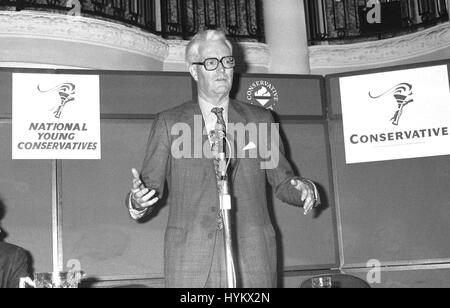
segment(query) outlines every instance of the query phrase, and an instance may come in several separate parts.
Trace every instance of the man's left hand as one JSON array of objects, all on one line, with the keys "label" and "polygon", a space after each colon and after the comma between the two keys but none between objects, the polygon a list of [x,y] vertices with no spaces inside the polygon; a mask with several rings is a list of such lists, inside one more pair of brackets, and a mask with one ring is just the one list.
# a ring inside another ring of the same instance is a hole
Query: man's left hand
[{"label": "man's left hand", "polygon": [[293,179],[292,178],[291,183],[295,188],[301,192],[301,199],[303,203],[304,215],[307,215],[313,208],[316,204],[317,202],[316,197],[314,191],[315,188],[311,184],[306,181],[304,181],[297,179]]}]

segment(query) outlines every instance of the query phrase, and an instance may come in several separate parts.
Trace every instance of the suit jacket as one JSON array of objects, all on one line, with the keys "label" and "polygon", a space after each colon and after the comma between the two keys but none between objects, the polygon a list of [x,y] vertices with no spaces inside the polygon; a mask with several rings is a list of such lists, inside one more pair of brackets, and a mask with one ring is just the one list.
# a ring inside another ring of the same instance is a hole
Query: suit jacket
[{"label": "suit jacket", "polygon": [[[171,149],[174,144],[181,150],[190,150],[193,154],[198,149],[198,140],[210,148],[203,121],[200,130],[194,122],[194,115],[199,119],[202,115],[198,102],[192,101],[158,114],[150,133],[142,171],[142,178],[147,187],[155,189],[160,195],[164,194],[166,180],[168,191],[169,217],[165,235],[165,273],[166,287],[203,287],[207,279],[213,256],[215,234],[217,226],[216,216],[219,209],[219,198],[216,181],[214,163],[211,158],[177,158],[171,155]],[[279,162],[275,169],[260,169],[261,158],[233,158],[230,179],[231,188],[236,251],[238,263],[237,270],[241,283],[240,287],[276,287],[277,277],[277,252],[274,229],[269,214],[267,205],[266,186],[267,180],[271,185],[276,196],[284,202],[297,205],[301,205],[300,192],[290,185],[290,181],[294,176],[292,169],[284,154],[284,150],[280,139],[279,148]],[[230,100],[228,115],[228,123],[240,123],[244,125],[275,122],[269,110],[237,101]],[[186,132],[182,133],[191,143],[180,146],[179,127],[189,128],[192,133],[191,139]],[[250,134],[246,134],[245,144],[252,142],[263,150],[257,140],[251,140]],[[241,147],[237,143],[237,138],[233,145]],[[279,134],[278,129],[274,133]]]},{"label": "suit jacket", "polygon": [[28,259],[26,254],[24,250],[20,248],[13,245],[0,242],[0,288],[18,288],[19,286],[20,278],[29,276],[28,270]]}]

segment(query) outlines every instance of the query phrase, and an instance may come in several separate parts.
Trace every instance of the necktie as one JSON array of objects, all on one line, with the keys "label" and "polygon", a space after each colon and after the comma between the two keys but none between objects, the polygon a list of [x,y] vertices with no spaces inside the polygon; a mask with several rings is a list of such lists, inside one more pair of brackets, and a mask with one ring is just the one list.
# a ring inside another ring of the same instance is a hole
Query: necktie
[{"label": "necktie", "polygon": [[[215,132],[211,132],[214,134],[218,131],[222,133],[224,137],[226,134],[226,126],[223,115],[223,108],[215,107],[216,108],[212,108],[211,112],[215,114],[217,118],[217,121],[215,127]],[[215,155],[214,163],[215,165],[216,177],[218,185],[219,190],[221,186],[220,183],[221,177],[219,169],[219,158],[217,155],[220,149],[217,148],[217,144],[213,142],[212,146],[212,150]],[[224,143],[223,146],[223,151],[225,152],[226,145]],[[220,189],[219,192],[220,194]]]},{"label": "necktie", "polygon": [[221,130],[226,134],[226,126],[225,121],[223,115],[223,108],[215,107],[216,108],[212,108],[211,112],[215,114],[217,118],[216,129]]},{"label": "necktie", "polygon": [[[217,118],[217,123],[216,121],[215,129],[219,131],[222,131],[225,136],[226,132],[226,125],[223,116],[223,108],[216,107],[211,110],[211,112],[215,114]],[[218,190],[219,194],[221,194],[221,177],[219,167],[219,160],[217,155],[214,160],[215,171]],[[216,227],[220,230],[223,229],[223,220],[221,211],[219,210],[217,217],[217,221],[218,227]],[[213,149],[213,153],[217,153],[218,149],[214,148],[216,146],[213,142]],[[224,149],[226,148],[224,144]]]}]

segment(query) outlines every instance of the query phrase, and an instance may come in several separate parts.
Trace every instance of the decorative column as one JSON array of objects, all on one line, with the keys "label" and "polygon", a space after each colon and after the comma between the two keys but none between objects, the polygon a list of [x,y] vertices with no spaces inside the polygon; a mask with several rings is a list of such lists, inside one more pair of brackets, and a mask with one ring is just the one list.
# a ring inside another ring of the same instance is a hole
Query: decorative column
[{"label": "decorative column", "polygon": [[289,74],[309,74],[310,70],[305,9],[303,0],[263,0],[265,31],[266,43],[270,46],[272,62],[269,71],[270,73]]}]

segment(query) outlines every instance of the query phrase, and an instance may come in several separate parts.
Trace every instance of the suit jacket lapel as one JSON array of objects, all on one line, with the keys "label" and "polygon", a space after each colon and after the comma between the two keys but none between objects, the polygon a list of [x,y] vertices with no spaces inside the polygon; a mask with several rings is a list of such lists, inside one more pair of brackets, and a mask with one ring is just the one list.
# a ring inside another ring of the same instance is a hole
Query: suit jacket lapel
[{"label": "suit jacket lapel", "polygon": [[[187,124],[191,129],[191,151],[193,155],[193,158],[200,159],[198,158],[205,159],[206,157],[204,152],[204,146],[207,142],[209,145],[209,140],[207,135],[205,123],[202,114],[201,110],[197,101],[193,101],[186,103],[187,107],[184,111],[184,118],[182,122]],[[200,136],[199,135],[201,131],[201,145],[199,141]],[[197,123],[195,122],[197,118]]]},{"label": "suit jacket lapel", "polygon": [[[247,125],[247,121],[248,120],[243,117],[244,112],[239,103],[233,100],[230,100],[228,114],[228,122],[231,123],[236,124],[241,123],[239,124]],[[239,166],[240,160],[240,158],[236,156],[240,151],[242,149],[237,149],[237,144],[235,139],[233,137],[232,141],[233,143],[234,153],[231,163],[232,169],[231,180],[233,183]]]},{"label": "suit jacket lapel", "polygon": [[[196,118],[202,119],[201,125],[202,125],[202,146],[201,150],[202,156],[206,164],[209,166],[211,165],[212,174],[215,179],[214,163],[212,159],[206,159],[203,150],[203,145],[208,144],[209,146],[209,140],[206,131],[206,127],[202,115],[200,107],[197,101],[192,101],[186,104],[188,108],[185,109],[185,117],[183,122],[187,124],[191,127],[193,133],[192,134],[193,138],[192,139],[191,149],[194,154],[195,144],[197,138],[195,128],[198,127],[199,123],[194,123],[195,116],[200,116]],[[228,112],[228,122],[234,124],[239,124],[247,125],[248,121],[244,116],[244,111],[238,102],[230,100]],[[235,178],[238,168],[240,161],[239,157],[236,157],[241,149],[237,149],[236,139],[235,141],[234,138],[231,140],[234,150],[233,156],[230,163],[232,170],[230,179],[232,183]],[[211,147],[206,146],[208,150]]]}]

